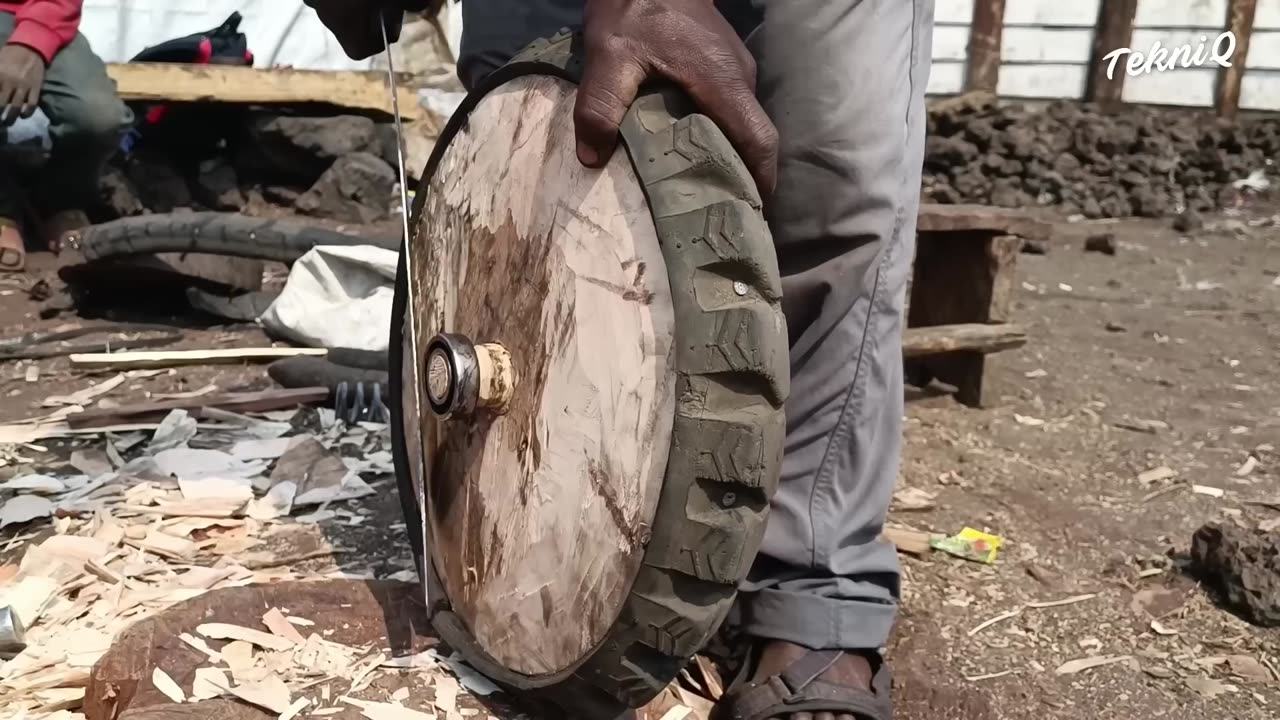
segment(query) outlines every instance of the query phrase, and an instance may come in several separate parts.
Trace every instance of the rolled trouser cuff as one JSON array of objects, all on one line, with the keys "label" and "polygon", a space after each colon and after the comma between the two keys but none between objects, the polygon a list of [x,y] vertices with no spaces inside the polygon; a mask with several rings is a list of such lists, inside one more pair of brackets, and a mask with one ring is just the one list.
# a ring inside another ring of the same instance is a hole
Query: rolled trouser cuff
[{"label": "rolled trouser cuff", "polygon": [[897,616],[897,605],[867,600],[855,600],[825,597],[807,592],[768,589],[741,595],[733,618],[734,630],[749,637],[790,642],[812,649],[879,650],[887,643]]}]

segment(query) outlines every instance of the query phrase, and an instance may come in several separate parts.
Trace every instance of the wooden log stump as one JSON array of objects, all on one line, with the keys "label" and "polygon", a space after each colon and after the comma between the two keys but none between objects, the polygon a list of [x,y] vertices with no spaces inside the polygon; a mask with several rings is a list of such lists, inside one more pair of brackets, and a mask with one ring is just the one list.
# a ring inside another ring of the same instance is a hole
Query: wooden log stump
[{"label": "wooden log stump", "polygon": [[[95,664],[87,685],[83,711],[88,720],[261,720],[270,716],[258,709],[230,699],[207,700],[199,703],[178,705],[158,690],[151,681],[153,669],[160,668],[182,687],[190,690],[197,669],[212,665],[208,657],[180,639],[181,632],[196,635],[196,626],[206,623],[229,623],[266,631],[260,620],[269,608],[287,608],[290,614],[314,621],[316,625],[308,630],[343,645],[391,648],[394,654],[408,654],[426,649],[434,643],[415,584],[335,580],[320,582],[294,582],[215,590],[174,606],[127,629],[114,640],[111,649]],[[208,643],[216,649],[224,643],[212,640]]]}]

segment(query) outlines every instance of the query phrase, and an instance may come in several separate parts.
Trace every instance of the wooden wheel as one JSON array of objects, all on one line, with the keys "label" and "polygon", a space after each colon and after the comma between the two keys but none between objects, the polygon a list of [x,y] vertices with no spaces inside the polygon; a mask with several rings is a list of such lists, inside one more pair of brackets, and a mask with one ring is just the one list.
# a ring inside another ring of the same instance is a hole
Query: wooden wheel
[{"label": "wooden wheel", "polygon": [[788,380],[786,339],[776,258],[751,177],[717,128],[672,92],[644,94],[624,121],[623,146],[602,171],[585,170],[575,158],[572,114],[578,69],[576,39],[563,35],[534,45],[470,95],[446,128],[419,186],[409,269],[402,256],[393,321],[392,393],[401,405],[394,429],[397,469],[409,530],[426,579],[429,609],[441,637],[496,681],[592,717],[645,703],[668,684],[722,622],[759,546],[780,463]]}]

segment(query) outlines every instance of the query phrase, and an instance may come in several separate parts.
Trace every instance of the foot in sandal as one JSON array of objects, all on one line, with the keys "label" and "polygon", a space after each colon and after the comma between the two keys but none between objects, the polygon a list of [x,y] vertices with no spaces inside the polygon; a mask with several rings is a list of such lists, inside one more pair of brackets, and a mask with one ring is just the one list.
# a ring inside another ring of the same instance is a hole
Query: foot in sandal
[{"label": "foot in sandal", "polygon": [[712,720],[889,720],[891,715],[889,670],[876,651],[814,650],[783,641],[766,641],[741,677],[716,706]]},{"label": "foot in sandal", "polygon": [[25,242],[19,227],[15,222],[0,218],[0,273],[22,272],[25,268]]}]

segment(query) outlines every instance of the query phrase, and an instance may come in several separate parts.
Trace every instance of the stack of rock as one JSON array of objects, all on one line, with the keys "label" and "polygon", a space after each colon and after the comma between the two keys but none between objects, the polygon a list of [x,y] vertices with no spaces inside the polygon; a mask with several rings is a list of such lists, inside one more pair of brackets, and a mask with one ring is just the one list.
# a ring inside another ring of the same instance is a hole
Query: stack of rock
[{"label": "stack of rock", "polygon": [[1186,211],[1208,211],[1233,203],[1238,191],[1231,184],[1261,170],[1269,175],[1280,170],[1271,163],[1280,156],[1280,118],[1266,117],[1225,122],[1204,111],[1124,105],[1112,112],[1089,104],[1061,101],[1037,107],[997,103],[991,95],[975,94],[937,102],[930,111],[923,189],[926,200],[943,203],[979,203],[1007,207],[1053,206],[1067,214],[1081,214],[1090,218],[1139,216],[1160,217]]}]

